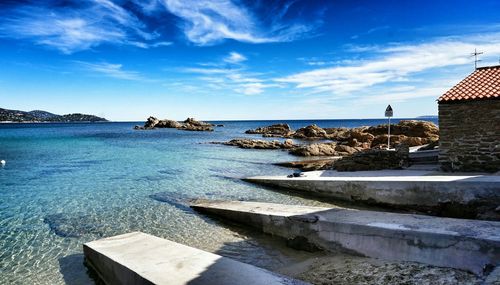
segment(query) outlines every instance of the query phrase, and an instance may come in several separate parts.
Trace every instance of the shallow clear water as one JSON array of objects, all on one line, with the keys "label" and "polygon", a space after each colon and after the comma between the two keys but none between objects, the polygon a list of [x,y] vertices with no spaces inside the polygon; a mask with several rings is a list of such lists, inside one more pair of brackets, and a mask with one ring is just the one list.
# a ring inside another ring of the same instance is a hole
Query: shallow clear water
[{"label": "shallow clear water", "polygon": [[[240,228],[220,223],[191,211],[185,202],[192,198],[251,200],[295,204],[318,205],[322,203],[272,191],[242,182],[236,178],[253,175],[290,173],[289,169],[279,168],[269,163],[297,159],[282,151],[248,150],[206,143],[212,141],[224,141],[236,137],[253,137],[243,134],[244,130],[276,123],[271,121],[221,122],[226,126],[211,132],[190,132],[167,129],[135,132],[132,128],[136,123],[70,124],[0,124],[0,158],[8,162],[0,171],[0,284],[92,284],[83,266],[82,243],[104,237],[134,231],[141,231],[271,269],[301,258],[300,254],[281,247],[270,239]],[[313,123],[325,127],[373,125],[386,122],[383,120],[340,120],[336,121],[288,121],[293,129]]]}]

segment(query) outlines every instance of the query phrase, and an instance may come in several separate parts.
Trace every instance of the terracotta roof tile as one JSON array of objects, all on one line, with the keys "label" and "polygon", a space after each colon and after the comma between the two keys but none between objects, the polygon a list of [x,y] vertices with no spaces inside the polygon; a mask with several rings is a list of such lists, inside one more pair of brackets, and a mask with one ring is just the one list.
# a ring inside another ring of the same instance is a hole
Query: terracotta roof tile
[{"label": "terracotta roof tile", "polygon": [[492,66],[490,67],[485,67],[479,68],[463,80],[449,90],[438,99],[439,103],[449,102],[471,100],[475,100],[499,98],[500,100],[500,66]]}]

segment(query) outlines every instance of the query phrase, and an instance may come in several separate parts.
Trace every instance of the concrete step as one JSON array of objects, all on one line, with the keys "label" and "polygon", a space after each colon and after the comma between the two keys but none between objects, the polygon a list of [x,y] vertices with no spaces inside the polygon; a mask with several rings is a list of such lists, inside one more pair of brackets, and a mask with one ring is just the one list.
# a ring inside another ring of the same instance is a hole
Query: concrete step
[{"label": "concrete step", "polygon": [[289,284],[307,284],[296,280],[247,264],[177,243],[140,232],[133,232],[125,234],[90,242],[83,245],[86,262],[94,269],[106,284],[167,284],[172,285],[191,284],[215,284],[219,285],[248,284],[274,284],[278,285]]},{"label": "concrete step", "polygon": [[398,208],[440,212],[444,208],[454,207],[451,211],[459,213],[465,210],[469,211],[462,217],[474,216],[479,206],[495,209],[500,203],[500,176],[488,175],[450,175],[429,171],[399,170],[392,170],[388,171],[367,171],[351,172],[319,171],[303,172],[304,176],[291,178],[284,176],[260,176],[245,178],[244,181],[275,187],[289,189],[304,193],[340,200],[352,202],[363,202],[388,206]]},{"label": "concrete step", "polygon": [[312,207],[253,202],[229,201],[200,201],[193,202],[192,207],[201,212],[212,214],[254,227],[264,232],[298,242],[304,246],[313,245],[323,249],[334,251],[341,249],[366,256],[401,261],[414,261],[439,266],[468,270],[477,274],[482,274],[485,267],[500,266],[500,222],[493,222],[430,217],[428,216],[390,213],[336,208]]}]

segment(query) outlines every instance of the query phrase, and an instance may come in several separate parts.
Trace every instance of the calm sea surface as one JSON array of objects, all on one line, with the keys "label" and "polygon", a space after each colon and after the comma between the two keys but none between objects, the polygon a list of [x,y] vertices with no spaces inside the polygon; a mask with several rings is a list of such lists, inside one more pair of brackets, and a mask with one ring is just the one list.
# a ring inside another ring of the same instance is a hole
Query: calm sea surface
[{"label": "calm sea surface", "polygon": [[[310,205],[323,205],[315,201],[287,195],[242,182],[238,178],[253,175],[288,174],[291,170],[274,166],[269,163],[297,159],[282,151],[246,150],[220,145],[206,144],[211,141],[223,141],[238,137],[259,137],[243,134],[245,130],[277,123],[273,121],[234,121],[230,122],[214,122],[226,125],[211,132],[190,132],[167,129],[144,131],[135,131],[131,128],[138,123],[58,124],[0,124],[0,158],[8,162],[0,171],[0,284],[92,284],[83,265],[82,243],[100,238],[133,231],[141,231],[267,268],[273,269],[304,257],[298,253],[284,248],[265,236],[260,236],[243,229],[218,222],[191,211],[185,202],[193,198],[247,200]],[[352,127],[385,123],[385,120],[324,120],[320,121],[287,121],[294,129],[314,123],[324,127]]]}]

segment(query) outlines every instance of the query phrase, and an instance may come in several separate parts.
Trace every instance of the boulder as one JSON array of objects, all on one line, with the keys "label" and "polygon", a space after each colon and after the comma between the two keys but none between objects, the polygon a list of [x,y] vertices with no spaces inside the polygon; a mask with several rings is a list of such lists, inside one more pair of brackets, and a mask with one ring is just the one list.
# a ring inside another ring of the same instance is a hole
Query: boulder
[{"label": "boulder", "polygon": [[245,139],[234,139],[227,142],[211,142],[217,144],[222,144],[226,145],[235,146],[246,149],[291,149],[297,146],[290,140],[286,140],[282,142],[276,140],[272,141],[263,140]]},{"label": "boulder", "polygon": [[144,128],[145,129],[151,129],[155,127],[158,123],[160,120],[155,117],[151,116],[150,116],[145,123]]},{"label": "boulder", "polygon": [[314,124],[309,126],[308,126],[298,129],[292,136],[293,138],[306,139],[317,139],[326,138],[327,134],[325,130],[321,128]]},{"label": "boulder", "polygon": [[260,127],[258,128],[245,131],[246,134],[255,134],[270,135],[283,137],[288,136],[293,132],[289,125],[287,124],[275,124],[270,126],[264,127]]},{"label": "boulder", "polygon": [[198,121],[193,118],[188,118],[183,122],[185,125],[198,126],[207,127],[211,127],[215,126],[213,124],[201,121]]},{"label": "boulder", "polygon": [[408,164],[408,156],[403,152],[391,150],[380,150],[372,149],[356,153],[351,156],[347,156],[335,162],[333,166],[337,171],[364,171],[371,170],[394,169],[400,169]]},{"label": "boulder", "polygon": [[[434,138],[439,137],[439,129],[434,123],[426,121],[410,120],[403,120],[396,124],[391,124],[391,135],[404,135],[408,137]],[[367,128],[366,132],[376,136],[386,134],[388,133],[387,124]]]},{"label": "boulder", "polygon": [[161,120],[154,126],[157,128],[178,128],[182,127],[182,124],[178,122],[173,120],[169,120],[165,119],[166,120]]},{"label": "boulder", "polygon": [[300,156],[334,156],[338,155],[334,148],[338,145],[334,142],[330,143],[323,143],[311,144],[297,147],[290,150],[290,154]]}]

